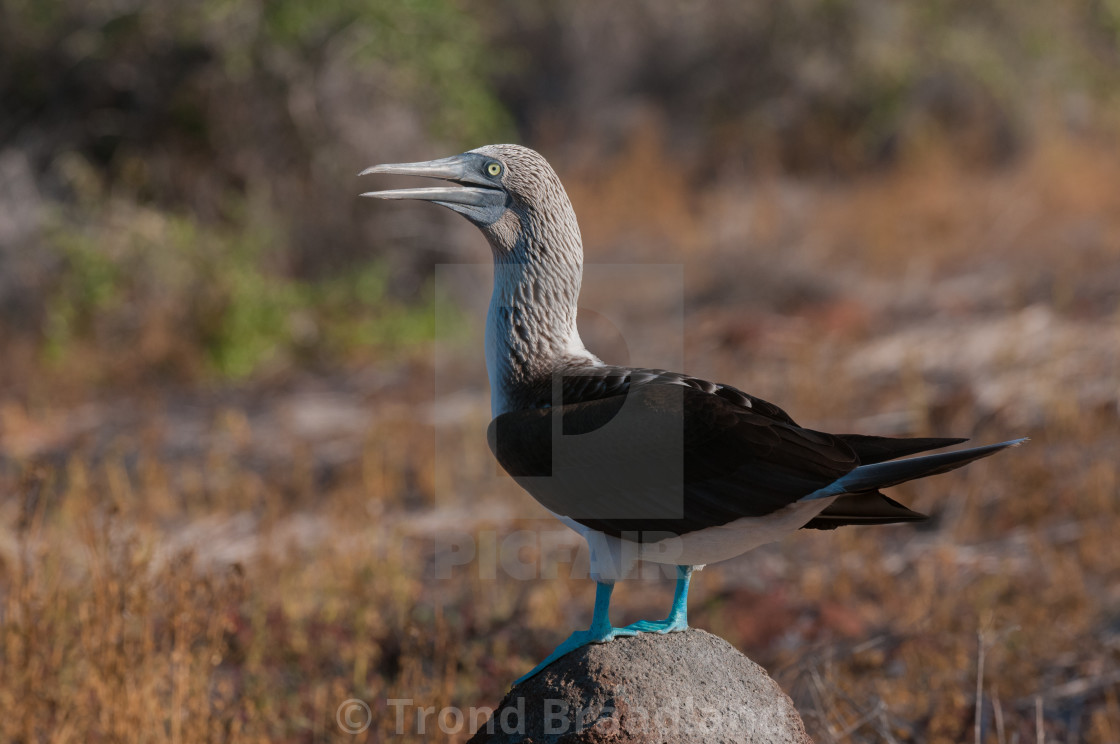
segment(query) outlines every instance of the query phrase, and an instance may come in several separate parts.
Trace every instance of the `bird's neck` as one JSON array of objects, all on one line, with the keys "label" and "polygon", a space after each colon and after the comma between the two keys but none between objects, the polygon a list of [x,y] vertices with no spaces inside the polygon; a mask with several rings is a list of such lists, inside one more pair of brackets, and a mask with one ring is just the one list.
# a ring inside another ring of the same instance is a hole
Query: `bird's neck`
[{"label": "bird's neck", "polygon": [[550,390],[554,371],[574,366],[601,363],[584,346],[577,329],[578,298],[582,276],[582,250],[578,234],[557,236],[545,242],[533,230],[522,231],[513,249],[494,253],[494,287],[488,313],[485,343],[493,415],[534,405],[542,390]]}]

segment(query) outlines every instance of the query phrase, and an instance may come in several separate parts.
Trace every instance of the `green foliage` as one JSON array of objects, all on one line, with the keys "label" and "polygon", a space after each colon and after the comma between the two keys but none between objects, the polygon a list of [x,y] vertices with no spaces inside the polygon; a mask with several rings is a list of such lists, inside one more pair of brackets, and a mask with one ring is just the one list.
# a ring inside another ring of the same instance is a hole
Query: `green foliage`
[{"label": "green foliage", "polygon": [[[466,145],[506,138],[510,124],[489,83],[493,62],[477,20],[453,0],[331,0],[310,5],[302,0],[88,3],[83,0],[14,0],[0,4],[0,67],[12,73],[0,76],[0,140],[24,149],[49,200],[35,252],[46,267],[32,307],[41,322],[44,355],[59,367],[81,357],[93,376],[114,377],[118,368],[241,378],[267,367],[338,360],[369,346],[378,354],[433,337],[430,293],[411,305],[390,297],[385,266],[369,262],[364,230],[354,216],[353,153],[339,122],[351,115],[346,90],[371,82],[382,106],[404,109],[430,136]],[[327,258],[305,248],[325,232],[337,250]],[[1,317],[0,326],[27,325],[24,318]],[[336,86],[321,94],[323,79]]]},{"label": "green foliage", "polygon": [[232,378],[246,378],[261,364],[274,360],[291,345],[292,339],[290,318],[301,309],[303,299],[299,287],[294,282],[262,273],[261,253],[267,248],[262,235],[249,233],[232,236],[223,241],[225,250],[202,257],[200,272],[208,288],[206,321],[200,329],[200,340],[214,369],[224,376]]},{"label": "green foliage", "polygon": [[214,369],[226,378],[245,378],[269,362],[300,357],[305,361],[325,358],[336,360],[365,350],[394,351],[433,339],[434,323],[430,300],[408,305],[392,300],[386,292],[388,274],[382,264],[372,263],[341,276],[314,281],[302,281],[261,274],[251,241],[249,249],[220,267],[214,277],[219,295],[218,303],[224,308],[218,321],[207,327],[203,342]]},{"label": "green foliage", "polygon": [[[252,69],[267,66],[269,50],[282,51],[313,62],[328,44],[342,44],[359,66],[389,71],[386,82],[394,99],[407,101],[425,113],[435,136],[464,144],[488,141],[510,129],[509,119],[490,87],[489,76],[496,64],[475,18],[452,0],[327,0],[318,4],[297,0],[273,0],[263,5],[258,24],[251,26],[251,45],[239,34],[223,34],[218,51],[229,69],[241,69],[243,74],[254,74]],[[241,11],[244,5],[234,0],[209,0],[210,16],[219,24]]]},{"label": "green foliage", "polygon": [[[265,366],[305,362],[335,362],[365,350],[394,351],[430,340],[434,335],[434,317],[430,300],[406,306],[387,295],[387,272],[380,263],[370,263],[342,276],[313,281],[294,279],[268,267],[276,257],[276,239],[267,228],[253,225],[223,230],[202,226],[196,219],[117,204],[100,219],[57,220],[49,232],[49,244],[64,260],[46,304],[46,351],[53,362],[63,364],[74,347],[95,346],[105,354],[141,354],[140,366],[165,367],[176,357],[203,358],[209,371],[223,378],[244,379]],[[153,335],[168,340],[145,350],[144,339]]]},{"label": "green foliage", "polygon": [[372,263],[350,274],[305,285],[305,291],[309,306],[316,308],[321,327],[330,328],[326,339],[329,347],[339,352],[365,348],[398,348],[433,339],[436,333],[431,285],[415,305],[405,305],[391,300],[387,291],[389,275],[383,264]]},{"label": "green foliage", "polygon": [[96,248],[85,235],[75,232],[58,231],[54,235],[54,244],[67,267],[59,278],[58,286],[47,305],[45,334],[47,343],[46,350],[52,360],[58,361],[74,337],[90,332],[91,319],[110,306],[119,298],[120,267]]}]

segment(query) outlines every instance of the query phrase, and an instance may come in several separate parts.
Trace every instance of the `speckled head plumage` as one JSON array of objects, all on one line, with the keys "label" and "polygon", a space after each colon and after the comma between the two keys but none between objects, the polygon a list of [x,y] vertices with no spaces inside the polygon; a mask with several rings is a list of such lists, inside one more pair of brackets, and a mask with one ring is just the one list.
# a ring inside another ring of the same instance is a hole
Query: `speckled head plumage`
[{"label": "speckled head plumage", "polygon": [[469,152],[495,161],[503,167],[500,176],[501,183],[518,208],[537,209],[570,206],[567,195],[558,176],[544,157],[532,149],[514,144],[496,144],[483,146]]},{"label": "speckled head plumage", "polygon": [[575,322],[583,269],[581,237],[574,210],[557,174],[542,155],[528,148],[508,143],[483,146],[456,156],[426,162],[379,165],[363,171],[362,175],[376,173],[423,176],[445,180],[454,185],[372,192],[363,195],[386,199],[419,199],[433,202],[463,215],[480,229],[490,243],[495,265],[494,288],[487,325],[486,348],[495,411],[513,404],[509,399],[511,391],[538,388],[557,368],[573,364],[601,363],[583,347]]},{"label": "speckled head plumage", "polygon": [[[496,259],[521,261],[554,259],[569,265],[582,260],[582,246],[576,217],[560,179],[544,157],[532,149],[514,144],[495,144],[483,146],[459,155],[426,162],[378,165],[362,172],[423,176],[442,179],[456,185],[372,192],[364,195],[385,199],[418,199],[430,201],[462,214],[484,233],[494,249]],[[521,255],[535,246],[538,250],[546,246],[552,249],[550,255]]]}]

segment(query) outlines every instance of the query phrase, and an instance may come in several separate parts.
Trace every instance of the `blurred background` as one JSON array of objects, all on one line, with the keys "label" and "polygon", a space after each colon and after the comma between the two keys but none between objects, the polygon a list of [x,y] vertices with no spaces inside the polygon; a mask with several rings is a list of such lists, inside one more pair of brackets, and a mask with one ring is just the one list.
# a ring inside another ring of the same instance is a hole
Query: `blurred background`
[{"label": "blurred background", "polygon": [[[610,361],[683,368],[777,402],[805,426],[891,435],[969,436],[986,442],[1031,435],[1029,446],[891,494],[934,517],[925,525],[802,534],[696,575],[691,619],[762,663],[794,698],[817,742],[1120,741],[1120,148],[1120,5],[1110,0],[1053,3],[857,0],[576,2],[495,0],[269,0],[6,0],[0,7],[0,710],[3,741],[466,741],[472,726],[407,719],[399,736],[390,699],[413,699],[416,706],[494,706],[510,683],[589,617],[593,585],[581,576],[576,543],[492,464],[483,435],[490,411],[480,343],[489,251],[472,225],[429,204],[377,204],[356,194],[384,185],[354,175],[372,163],[433,159],[497,141],[538,148],[564,179],[580,220],[589,263],[671,269],[628,284],[609,271],[588,282],[581,328],[588,345]],[[672,585],[650,579],[618,590],[615,622],[663,615]],[[370,728],[348,734],[335,715],[349,697],[370,705]],[[629,324],[667,329],[663,343],[631,343]],[[508,546],[529,575],[494,568],[493,556]]]}]

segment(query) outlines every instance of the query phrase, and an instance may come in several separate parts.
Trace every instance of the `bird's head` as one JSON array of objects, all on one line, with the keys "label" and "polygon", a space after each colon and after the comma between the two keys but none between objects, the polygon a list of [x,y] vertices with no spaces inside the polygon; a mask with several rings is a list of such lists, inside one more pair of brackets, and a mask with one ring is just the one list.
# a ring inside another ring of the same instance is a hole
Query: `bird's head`
[{"label": "bird's head", "polygon": [[425,162],[376,165],[365,170],[359,175],[376,174],[414,175],[440,179],[456,185],[368,192],[362,195],[384,199],[416,199],[430,201],[462,214],[486,235],[497,254],[512,254],[526,239],[555,244],[557,238],[570,245],[580,246],[578,228],[570,202],[558,177],[543,156],[533,150],[519,145],[503,144],[484,146],[459,155]]}]

